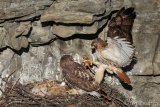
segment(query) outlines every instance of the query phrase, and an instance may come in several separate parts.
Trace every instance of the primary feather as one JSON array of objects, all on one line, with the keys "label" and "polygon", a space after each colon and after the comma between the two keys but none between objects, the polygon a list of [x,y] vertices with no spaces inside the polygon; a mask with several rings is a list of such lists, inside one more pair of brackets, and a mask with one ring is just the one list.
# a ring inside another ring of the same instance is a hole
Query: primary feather
[{"label": "primary feather", "polygon": [[[133,41],[132,40],[132,36],[131,32],[134,20],[136,16],[134,9],[133,7],[125,9],[123,6],[118,12],[116,16],[111,19],[108,26],[107,37],[106,41],[103,40],[99,38],[97,38],[92,42],[91,46],[93,46],[96,50],[96,55],[98,60],[102,63],[108,65],[112,65],[120,69],[120,67],[124,67],[128,65],[129,65],[132,60],[132,56],[133,57],[135,53],[135,49],[133,45],[132,46]],[[115,69],[116,71],[113,70],[113,72],[117,74],[123,80],[121,81],[127,82],[128,80],[128,84],[130,80],[127,79],[129,79],[123,72],[119,72],[122,70]]]}]

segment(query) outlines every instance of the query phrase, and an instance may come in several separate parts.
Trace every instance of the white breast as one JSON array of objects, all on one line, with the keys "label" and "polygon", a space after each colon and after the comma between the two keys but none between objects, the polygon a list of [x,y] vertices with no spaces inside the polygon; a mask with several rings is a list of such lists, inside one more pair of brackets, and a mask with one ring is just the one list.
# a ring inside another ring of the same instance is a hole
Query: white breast
[{"label": "white breast", "polygon": [[107,41],[108,45],[104,50],[103,48],[101,55],[102,53],[102,56],[106,59],[108,59],[112,61],[116,64],[121,67],[128,65],[131,61],[134,54],[134,49],[132,45],[130,45],[130,43],[126,41],[125,42],[125,38],[120,38],[116,37],[112,39],[113,38],[107,37]]}]

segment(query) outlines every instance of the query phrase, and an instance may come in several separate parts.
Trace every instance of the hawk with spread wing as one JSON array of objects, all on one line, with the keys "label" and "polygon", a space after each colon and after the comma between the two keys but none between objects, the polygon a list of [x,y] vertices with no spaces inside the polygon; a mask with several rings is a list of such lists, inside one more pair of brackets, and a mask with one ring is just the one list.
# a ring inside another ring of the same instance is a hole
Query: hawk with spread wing
[{"label": "hawk with spread wing", "polygon": [[107,37],[106,41],[101,40],[103,39],[97,38],[91,43],[91,45],[96,51],[96,55],[98,60],[102,63],[108,65],[108,67],[106,68],[108,72],[113,73],[115,73],[120,79],[122,81],[128,84],[130,84],[131,83],[129,77],[122,71],[121,67],[124,67],[130,64],[135,53],[135,49],[133,45],[132,36],[131,32],[134,20],[136,16],[136,14],[134,10],[134,8],[129,8],[125,9],[123,6],[118,12],[116,16],[111,19],[108,26]]},{"label": "hawk with spread wing", "polygon": [[100,88],[99,83],[95,80],[98,78],[95,78],[92,76],[91,75],[85,68],[85,67],[78,63],[74,61],[72,56],[68,55],[63,55],[60,60],[60,66],[62,69],[62,73],[66,83],[68,84],[68,86],[78,93],[81,94],[87,93],[88,94],[99,97],[102,96],[108,99],[109,101],[110,99],[110,97],[105,94],[104,93]]}]

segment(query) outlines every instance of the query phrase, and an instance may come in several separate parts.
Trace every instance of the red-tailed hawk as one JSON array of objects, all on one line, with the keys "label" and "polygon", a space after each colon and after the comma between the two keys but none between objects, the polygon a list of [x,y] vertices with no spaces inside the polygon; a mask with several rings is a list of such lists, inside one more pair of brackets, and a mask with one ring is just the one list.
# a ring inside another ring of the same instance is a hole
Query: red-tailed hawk
[{"label": "red-tailed hawk", "polygon": [[108,99],[110,99],[110,97],[101,93],[102,92],[103,92],[100,88],[99,84],[94,77],[90,75],[90,74],[85,68],[85,67],[78,63],[74,61],[72,56],[68,55],[63,55],[60,60],[60,66],[62,69],[62,73],[66,83],[67,83],[70,88],[71,88],[75,91],[77,91],[77,93],[82,94],[86,93],[91,95],[99,97],[102,96]]},{"label": "red-tailed hawk", "polygon": [[106,41],[103,40],[99,38],[96,38],[91,44],[92,47],[96,50],[96,54],[98,61],[106,65],[108,65],[107,71],[113,73],[114,73],[124,82],[128,84],[130,84],[131,83],[129,77],[122,71],[121,67],[125,67],[125,66],[129,65],[135,53],[135,50],[133,44],[132,46],[133,41],[132,40],[132,36],[131,32],[134,20],[136,16],[136,14],[134,10],[134,8],[129,8],[125,9],[123,6],[123,8],[119,10],[116,16],[111,19],[108,26],[107,37]]}]

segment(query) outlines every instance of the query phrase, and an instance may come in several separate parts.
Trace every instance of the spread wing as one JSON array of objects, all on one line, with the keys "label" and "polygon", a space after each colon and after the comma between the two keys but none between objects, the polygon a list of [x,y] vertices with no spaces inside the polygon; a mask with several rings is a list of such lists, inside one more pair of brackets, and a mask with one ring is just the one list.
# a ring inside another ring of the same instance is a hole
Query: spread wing
[{"label": "spread wing", "polygon": [[67,84],[73,88],[77,89],[81,89],[87,91],[87,92],[96,91],[100,88],[98,83],[96,82],[95,81],[93,77],[89,74],[83,66],[78,63],[74,62],[73,61],[72,65],[71,65],[67,67],[63,68],[62,72],[64,77],[66,80]]},{"label": "spread wing", "polygon": [[[103,63],[110,61],[109,63],[113,63],[111,64],[121,67],[123,67],[129,64],[130,64],[130,63],[135,52],[134,52],[135,50],[133,46],[129,44],[131,43],[127,41],[126,42],[124,38],[121,38],[115,37],[112,39],[108,37],[107,36],[107,40],[108,46],[101,50],[103,51],[100,52],[100,56],[102,60],[102,62],[105,62]],[[107,60],[109,61],[106,61]]]},{"label": "spread wing", "polygon": [[136,14],[134,10],[134,8],[129,8],[125,9],[124,7],[120,9],[115,17],[113,17],[109,23],[108,27],[107,36],[108,37],[109,37],[113,38],[117,36],[120,38],[127,38],[125,39],[131,43],[131,44],[133,43],[132,39],[132,35],[131,32],[134,20],[136,18]]}]

